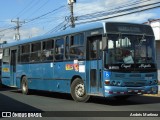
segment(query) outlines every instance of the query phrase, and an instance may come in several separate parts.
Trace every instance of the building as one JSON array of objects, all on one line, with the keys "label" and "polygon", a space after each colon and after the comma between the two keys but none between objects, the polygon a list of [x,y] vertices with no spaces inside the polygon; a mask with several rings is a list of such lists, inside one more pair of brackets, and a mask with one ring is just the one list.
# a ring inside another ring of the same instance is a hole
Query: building
[{"label": "building", "polygon": [[147,24],[151,25],[151,26],[153,29],[155,37],[156,43],[156,49],[157,61],[158,75],[158,79],[160,82],[160,19],[152,19],[154,20],[150,20],[147,22],[143,24]]}]

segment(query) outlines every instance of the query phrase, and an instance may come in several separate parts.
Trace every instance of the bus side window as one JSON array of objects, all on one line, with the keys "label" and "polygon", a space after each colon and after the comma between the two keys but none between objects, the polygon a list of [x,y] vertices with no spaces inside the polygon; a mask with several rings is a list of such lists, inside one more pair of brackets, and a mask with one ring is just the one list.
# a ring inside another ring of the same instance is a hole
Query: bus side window
[{"label": "bus side window", "polygon": [[65,58],[68,59],[69,59],[69,51],[70,53],[69,48],[69,37],[67,35],[65,43]]},{"label": "bus side window", "polygon": [[19,61],[23,63],[24,62],[29,62],[30,50],[30,44],[27,44],[20,47],[20,60],[22,61]]},{"label": "bus side window", "polygon": [[55,60],[60,61],[58,60],[63,60],[64,52],[64,40],[62,37],[61,39],[57,39],[55,45]]},{"label": "bus side window", "polygon": [[2,60],[3,58],[3,64],[9,64],[9,60],[10,50],[8,48],[3,50],[3,55]]},{"label": "bus side window", "polygon": [[70,37],[70,44],[71,42],[70,51],[70,58],[73,59],[84,59],[84,36],[81,32],[80,34],[76,34],[76,35]]},{"label": "bus side window", "polygon": [[36,42],[38,43],[32,43],[31,46],[31,54],[30,61],[33,62],[37,62],[41,60],[41,42]]},{"label": "bus side window", "polygon": [[89,59],[101,59],[102,57],[102,37],[103,36],[100,35],[96,36],[88,37],[88,48],[89,52],[88,50],[89,53],[88,53],[87,57],[89,57]]},{"label": "bus side window", "polygon": [[90,49],[91,55],[90,53],[90,58],[93,59],[97,58],[97,41],[95,40],[96,41],[92,41]]},{"label": "bus side window", "polygon": [[53,59],[53,53],[54,41],[53,40],[49,40],[47,41],[43,41],[43,47],[41,57],[42,61],[52,61]]}]

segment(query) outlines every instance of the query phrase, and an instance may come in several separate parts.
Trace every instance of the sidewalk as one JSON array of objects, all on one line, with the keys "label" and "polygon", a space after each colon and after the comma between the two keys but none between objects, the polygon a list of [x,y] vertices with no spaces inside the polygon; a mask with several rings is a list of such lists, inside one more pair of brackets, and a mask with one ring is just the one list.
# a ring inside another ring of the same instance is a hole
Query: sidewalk
[{"label": "sidewalk", "polygon": [[151,96],[156,97],[160,97],[160,84],[158,87],[158,94],[152,95],[154,94],[144,94],[144,96]]}]

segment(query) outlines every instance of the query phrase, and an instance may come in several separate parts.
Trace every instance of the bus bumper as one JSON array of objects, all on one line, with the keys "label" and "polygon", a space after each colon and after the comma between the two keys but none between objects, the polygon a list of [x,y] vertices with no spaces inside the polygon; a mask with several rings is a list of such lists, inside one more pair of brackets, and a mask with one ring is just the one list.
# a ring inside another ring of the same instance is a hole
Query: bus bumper
[{"label": "bus bumper", "polygon": [[105,86],[104,89],[104,96],[107,97],[111,97],[125,95],[135,95],[150,94],[158,94],[158,85],[154,85],[150,86],[136,87],[124,87],[110,86]]}]

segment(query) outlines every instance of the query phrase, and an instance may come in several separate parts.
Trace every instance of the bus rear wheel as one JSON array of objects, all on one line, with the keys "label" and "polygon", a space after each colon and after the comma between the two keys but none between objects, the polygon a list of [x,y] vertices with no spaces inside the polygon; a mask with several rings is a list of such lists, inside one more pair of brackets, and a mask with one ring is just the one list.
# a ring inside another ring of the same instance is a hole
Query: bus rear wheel
[{"label": "bus rear wheel", "polygon": [[25,75],[22,79],[21,84],[22,93],[27,95],[28,93],[28,82],[26,77]]},{"label": "bus rear wheel", "polygon": [[86,94],[86,91],[84,86],[84,82],[81,80],[83,79],[77,78],[72,82],[71,87],[71,95],[74,100],[78,102],[87,102],[89,100],[90,96]]}]

